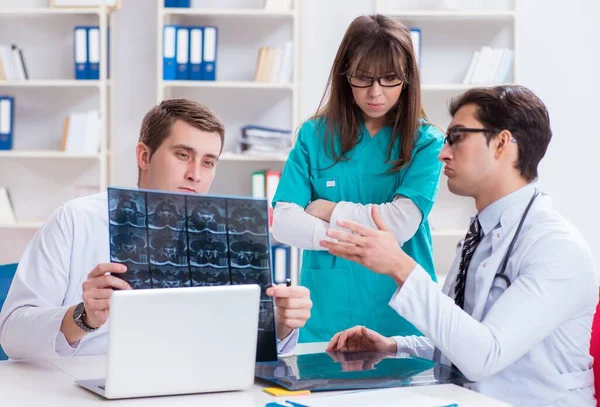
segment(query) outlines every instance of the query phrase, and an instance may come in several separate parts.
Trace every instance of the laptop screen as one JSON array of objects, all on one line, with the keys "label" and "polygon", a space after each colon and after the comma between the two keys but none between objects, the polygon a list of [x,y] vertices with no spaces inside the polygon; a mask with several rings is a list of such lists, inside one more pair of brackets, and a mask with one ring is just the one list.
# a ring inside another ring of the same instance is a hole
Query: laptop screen
[{"label": "laptop screen", "polygon": [[115,275],[124,279],[135,289],[207,286],[237,284],[258,284],[261,288],[257,353],[257,361],[277,361],[277,351],[273,302],[264,292],[272,283],[270,244],[268,225],[268,207],[266,199],[240,198],[182,194],[136,189],[108,188],[110,256],[111,262],[127,265],[127,273]]}]

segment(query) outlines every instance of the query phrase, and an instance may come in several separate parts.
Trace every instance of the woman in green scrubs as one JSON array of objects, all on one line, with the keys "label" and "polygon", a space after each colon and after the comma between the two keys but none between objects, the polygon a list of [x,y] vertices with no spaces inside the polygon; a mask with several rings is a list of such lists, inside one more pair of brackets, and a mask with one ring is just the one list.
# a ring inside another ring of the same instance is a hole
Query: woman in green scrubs
[{"label": "woman in green scrubs", "polygon": [[414,53],[409,29],[385,16],[360,16],[351,23],[339,47],[329,78],[327,89],[315,116],[301,126],[294,146],[287,161],[273,202],[274,214],[273,234],[276,240],[304,249],[299,283],[310,289],[313,305],[311,318],[300,332],[299,342],[329,341],[335,333],[356,325],[363,325],[386,336],[420,334],[417,330],[388,306],[387,301],[396,289],[394,282],[387,277],[373,273],[356,263],[332,256],[318,244],[329,227],[336,228],[337,219],[353,220],[373,226],[370,207],[376,205],[407,253],[426,269],[435,281],[430,232],[427,217],[433,205],[437,191],[441,165],[437,157],[443,145],[443,134],[428,122],[421,105],[418,65]]}]

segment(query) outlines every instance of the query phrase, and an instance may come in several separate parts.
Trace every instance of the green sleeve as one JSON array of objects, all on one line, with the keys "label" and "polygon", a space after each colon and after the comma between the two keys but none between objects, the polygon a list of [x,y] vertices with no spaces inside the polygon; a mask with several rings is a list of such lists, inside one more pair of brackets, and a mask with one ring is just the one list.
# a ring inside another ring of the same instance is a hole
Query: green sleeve
[{"label": "green sleeve", "polygon": [[444,143],[444,136],[436,127],[427,124],[420,127],[420,134],[413,150],[411,163],[408,167],[399,187],[396,191],[394,195],[402,195],[412,200],[422,212],[423,220],[426,219],[433,206],[437,193],[439,185],[439,181],[442,164],[438,157]]}]

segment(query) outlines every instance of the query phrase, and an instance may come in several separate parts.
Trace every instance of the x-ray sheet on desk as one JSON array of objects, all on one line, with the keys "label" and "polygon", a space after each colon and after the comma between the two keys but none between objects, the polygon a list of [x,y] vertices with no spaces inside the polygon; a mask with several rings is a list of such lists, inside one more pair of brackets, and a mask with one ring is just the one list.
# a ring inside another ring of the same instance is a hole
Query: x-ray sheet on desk
[{"label": "x-ray sheet on desk", "polygon": [[331,352],[300,355],[282,358],[276,363],[265,364],[257,362],[256,369],[256,376],[275,383],[290,390],[302,390],[306,389],[314,391],[341,390],[400,387],[448,383],[464,383],[468,381],[459,371],[449,366],[442,365],[429,360],[415,357],[405,354],[399,355],[382,352]]},{"label": "x-ray sheet on desk", "polygon": [[261,288],[257,353],[257,361],[277,361],[277,351],[273,302],[266,294],[266,290],[272,283],[270,244],[268,229],[268,205],[265,199],[237,198],[193,195],[134,189],[108,188],[110,251],[110,261],[127,265],[127,273],[114,275],[127,281],[133,289],[142,289],[243,284],[258,284]]}]

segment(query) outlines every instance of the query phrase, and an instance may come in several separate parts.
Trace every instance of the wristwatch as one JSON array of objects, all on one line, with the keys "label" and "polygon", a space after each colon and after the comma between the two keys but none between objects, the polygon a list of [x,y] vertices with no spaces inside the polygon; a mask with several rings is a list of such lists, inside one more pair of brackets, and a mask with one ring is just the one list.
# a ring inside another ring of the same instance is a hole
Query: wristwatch
[{"label": "wristwatch", "polygon": [[84,302],[80,302],[76,307],[73,313],[73,318],[75,323],[79,328],[88,333],[94,332],[100,328],[98,327],[94,328],[89,326],[85,324],[84,319],[87,315],[85,309]]}]

